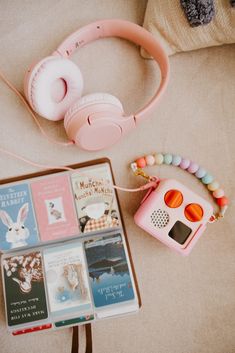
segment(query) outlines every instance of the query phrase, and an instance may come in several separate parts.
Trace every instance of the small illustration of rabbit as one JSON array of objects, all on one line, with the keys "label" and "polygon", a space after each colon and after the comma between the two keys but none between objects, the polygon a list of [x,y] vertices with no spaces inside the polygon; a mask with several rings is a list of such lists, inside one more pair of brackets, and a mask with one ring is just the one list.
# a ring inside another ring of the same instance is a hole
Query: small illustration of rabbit
[{"label": "small illustration of rabbit", "polygon": [[62,218],[62,213],[54,208],[54,203],[52,202],[49,203],[50,210],[50,214],[55,217],[56,220],[58,220]]},{"label": "small illustration of rabbit", "polygon": [[24,224],[25,221],[27,217],[29,210],[29,204],[25,203],[20,209],[18,213],[17,220],[16,222],[13,222],[11,218],[7,212],[3,210],[0,210],[0,218],[5,226],[9,229],[6,233],[6,241],[11,244],[11,249],[27,245],[26,239],[28,238],[30,234],[28,229]]}]

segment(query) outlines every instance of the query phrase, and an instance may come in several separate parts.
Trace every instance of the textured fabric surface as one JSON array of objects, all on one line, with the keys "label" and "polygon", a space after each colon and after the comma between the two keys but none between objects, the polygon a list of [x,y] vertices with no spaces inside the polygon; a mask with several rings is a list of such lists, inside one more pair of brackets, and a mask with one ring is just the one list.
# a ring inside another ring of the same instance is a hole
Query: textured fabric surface
[{"label": "textured fabric surface", "polygon": [[[213,46],[217,46],[223,44],[235,43],[235,11],[228,0],[214,0],[215,14],[211,22],[206,25],[195,27],[191,27],[181,5],[181,0],[149,0],[147,6],[144,22],[144,27],[148,29],[162,44],[170,56],[176,52],[187,51]],[[149,56],[143,49],[141,54],[145,57]],[[189,12],[189,3],[191,2],[183,1],[182,2],[188,5],[186,7]],[[193,15],[189,17],[193,22]],[[195,23],[199,24],[199,20]]]},{"label": "textured fabric surface", "polygon": [[214,17],[215,11],[214,4],[214,0],[180,0],[182,7],[189,22],[192,27],[196,27],[196,26],[208,24],[212,19]]},{"label": "textured fabric surface", "polygon": [[[224,220],[209,226],[188,258],[183,258],[169,249],[134,225],[133,216],[144,193],[131,194],[119,192],[120,202],[142,298],[142,308],[138,314],[116,319],[105,320],[93,325],[94,353],[235,353],[235,279],[235,231],[234,205],[233,201]],[[82,151],[75,147],[62,147],[51,144],[43,137],[25,108],[10,90],[0,81],[0,99],[1,115],[0,146],[21,154],[37,162],[71,164],[106,156],[111,159],[117,185],[129,187],[139,187],[144,181],[132,175],[127,165],[137,157],[157,151],[175,153],[192,159],[210,171],[220,182],[232,201],[235,195],[234,177],[235,173],[234,119],[235,103],[235,46],[231,45],[178,54],[170,58],[171,76],[169,86],[159,105],[149,119],[119,143],[106,151],[91,153]],[[1,50],[0,68],[19,89],[23,90],[23,76],[30,64],[50,54],[65,37],[80,26],[100,18],[122,18],[141,24],[143,20],[146,1],[136,0],[50,0],[41,1],[17,0],[13,1],[1,0],[0,43]],[[98,41],[84,48],[73,56],[73,61],[78,64],[82,72],[85,84],[84,93],[107,92],[119,98],[127,113],[141,107],[154,92],[159,75],[153,60],[144,60],[139,54],[139,48],[118,38]],[[71,348],[71,329],[13,337],[6,331],[3,295],[0,282],[0,353],[22,353],[27,350],[31,353],[69,353]],[[212,201],[206,189],[191,175],[171,166],[151,167],[150,172],[157,173],[161,177],[174,177],[201,195]],[[39,170],[0,154],[0,178],[25,174]],[[50,135],[62,141],[66,138],[62,124],[39,119]],[[81,352],[84,348],[84,340],[81,339]]]}]

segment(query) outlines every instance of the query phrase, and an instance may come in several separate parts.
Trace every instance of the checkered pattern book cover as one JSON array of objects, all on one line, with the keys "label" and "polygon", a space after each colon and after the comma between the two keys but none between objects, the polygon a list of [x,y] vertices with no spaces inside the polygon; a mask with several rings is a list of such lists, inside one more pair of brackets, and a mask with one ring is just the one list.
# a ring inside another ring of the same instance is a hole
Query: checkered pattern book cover
[{"label": "checkered pattern book cover", "polygon": [[71,181],[72,179],[72,185],[78,218],[82,232],[92,232],[112,228],[116,228],[120,226],[120,217],[115,193],[112,184],[113,182],[110,167],[108,163],[103,163],[101,164],[82,168],[78,171],[72,174]]}]

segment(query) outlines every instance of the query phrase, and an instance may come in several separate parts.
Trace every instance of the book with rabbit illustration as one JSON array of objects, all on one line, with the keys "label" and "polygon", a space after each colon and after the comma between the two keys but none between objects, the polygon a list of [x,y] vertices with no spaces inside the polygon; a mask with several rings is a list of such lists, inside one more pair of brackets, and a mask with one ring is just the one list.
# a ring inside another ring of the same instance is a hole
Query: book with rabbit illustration
[{"label": "book with rabbit illustration", "polygon": [[81,242],[78,241],[45,249],[44,254],[45,275],[47,284],[49,304],[51,313],[52,313],[58,316],[58,314],[72,317],[75,311],[80,311],[90,313],[91,309],[91,301],[87,274],[86,272],[85,261]]},{"label": "book with rabbit illustration", "polygon": [[37,244],[38,242],[38,232],[34,212],[30,191],[29,184],[27,183],[21,183],[19,184],[13,184],[6,187],[0,187],[0,249],[3,250],[15,249],[20,247]]},{"label": "book with rabbit illustration", "polygon": [[116,228],[120,226],[120,220],[116,198],[114,190],[112,187],[112,177],[109,164],[107,162],[100,165],[82,168],[76,173],[72,173],[72,185],[81,231],[85,233],[104,230],[110,228]]},{"label": "book with rabbit illustration", "polygon": [[40,235],[41,240],[44,241],[59,239],[75,235],[79,233],[79,228],[73,201],[69,176],[63,173],[60,175],[51,177],[43,178],[31,183],[32,196],[33,196]]},{"label": "book with rabbit illustration", "polygon": [[24,324],[34,321],[43,320],[48,317],[44,280],[42,265],[42,255],[40,251],[20,254],[5,258],[2,263],[3,267],[5,286],[5,293],[7,313],[8,323],[9,326]]},{"label": "book with rabbit illustration", "polygon": [[99,307],[122,302],[134,299],[133,281],[132,281],[129,268],[127,261],[126,254],[121,234],[115,234],[110,236],[95,238],[85,242],[85,249],[87,260],[90,280],[95,306]]}]

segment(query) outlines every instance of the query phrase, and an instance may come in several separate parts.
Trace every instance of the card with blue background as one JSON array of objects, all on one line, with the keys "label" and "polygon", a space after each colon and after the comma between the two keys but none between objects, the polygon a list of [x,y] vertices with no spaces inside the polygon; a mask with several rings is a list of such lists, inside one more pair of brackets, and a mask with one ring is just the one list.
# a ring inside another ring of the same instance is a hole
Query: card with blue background
[{"label": "card with blue background", "polygon": [[121,234],[117,234],[109,236],[94,238],[85,242],[85,249],[87,260],[90,280],[95,307],[101,307],[112,304],[123,302],[134,299],[134,292],[132,282],[126,257],[126,255]]},{"label": "card with blue background", "polygon": [[38,233],[30,191],[28,183],[20,183],[6,186],[0,188],[0,249],[3,250],[14,249],[25,246],[33,245],[38,243]]},{"label": "card with blue background", "polygon": [[81,312],[92,313],[92,308],[90,295],[88,278],[85,266],[85,261],[82,243],[78,241],[74,241],[70,243],[66,243],[44,249],[44,261],[49,303],[51,313],[55,316],[63,315],[72,318],[75,312],[80,315]]}]

